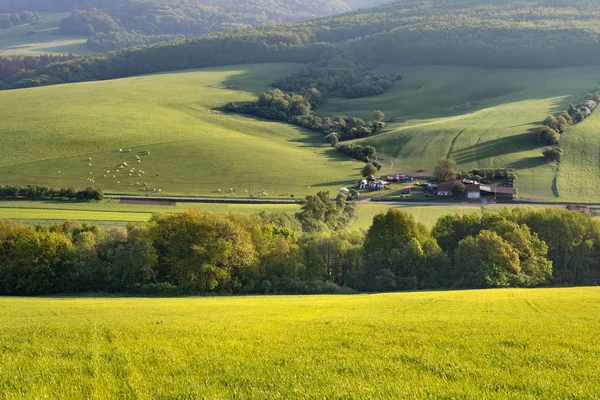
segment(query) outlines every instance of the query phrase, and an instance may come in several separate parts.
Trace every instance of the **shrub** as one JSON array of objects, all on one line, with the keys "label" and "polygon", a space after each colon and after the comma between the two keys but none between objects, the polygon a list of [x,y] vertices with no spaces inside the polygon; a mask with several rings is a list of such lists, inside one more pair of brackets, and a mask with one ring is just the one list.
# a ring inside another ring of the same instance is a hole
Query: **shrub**
[{"label": "shrub", "polygon": [[538,140],[542,143],[548,145],[553,145],[558,144],[558,143],[560,139],[560,135],[553,129],[547,126],[542,126],[539,131],[538,134]]},{"label": "shrub", "polygon": [[561,162],[562,154],[562,150],[561,148],[557,146],[552,146],[554,147],[547,148],[543,150],[543,156],[549,161],[555,161],[559,163]]}]

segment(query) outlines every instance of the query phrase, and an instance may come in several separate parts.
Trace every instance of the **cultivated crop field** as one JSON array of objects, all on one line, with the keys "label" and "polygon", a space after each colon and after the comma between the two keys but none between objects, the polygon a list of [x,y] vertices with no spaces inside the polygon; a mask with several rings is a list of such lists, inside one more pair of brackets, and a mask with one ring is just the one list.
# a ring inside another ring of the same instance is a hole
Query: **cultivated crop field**
[{"label": "cultivated crop field", "polygon": [[[361,163],[352,160],[324,143],[323,135],[308,132],[286,124],[268,122],[236,115],[221,114],[212,109],[230,102],[251,100],[277,78],[285,75],[298,66],[291,64],[269,64],[189,71],[100,82],[94,82],[0,92],[0,102],[4,107],[0,138],[3,156],[0,162],[0,183],[27,184],[82,188],[90,186],[109,192],[144,194],[144,184],[162,194],[223,196],[233,188],[236,196],[261,195],[264,189],[270,197],[299,197],[322,190],[334,191],[358,180]],[[116,165],[128,162],[128,168],[117,170]],[[128,170],[133,167],[136,171],[130,177]]]},{"label": "cultivated crop field", "polygon": [[205,203],[179,203],[175,206],[121,204],[117,201],[106,200],[101,202],[85,203],[74,203],[62,201],[0,201],[0,219],[7,219],[20,220],[25,222],[32,221],[43,221],[51,224],[57,221],[66,220],[91,221],[110,225],[111,222],[144,222],[149,220],[153,213],[173,213],[191,209],[206,211],[221,214],[229,214],[227,213],[250,215],[262,212],[271,213],[277,213],[281,212],[293,214],[300,211],[300,206],[296,204],[227,204]]},{"label": "cultivated crop field", "polygon": [[[600,68],[572,68],[537,70],[497,69],[445,66],[427,66],[423,67],[382,67],[382,73],[399,73],[404,77],[393,89],[379,96],[353,100],[332,100],[320,112],[325,113],[340,113],[370,118],[374,109],[379,109],[394,120],[386,133],[360,141],[376,146],[385,166],[393,166],[394,171],[432,170],[438,158],[447,156],[456,160],[464,170],[476,168],[513,168],[518,170],[517,188],[520,198],[561,201],[567,193],[556,189],[555,179],[556,167],[546,163],[541,154],[542,147],[537,142],[535,129],[547,115],[565,109],[569,103],[578,103],[600,83]],[[585,145],[577,150],[566,150],[565,159],[579,151],[588,151]],[[568,201],[576,201],[578,196],[570,196]]]},{"label": "cultivated crop field", "polygon": [[11,399],[51,398],[208,398],[213,399],[236,398],[457,398],[474,399],[595,398],[600,390],[600,342],[597,333],[600,328],[600,289],[594,288],[563,289],[503,290],[430,292],[343,296],[149,299],[145,298],[0,298],[0,393]]},{"label": "cultivated crop field", "polygon": [[62,19],[68,17],[71,13],[40,13],[41,21],[40,23],[33,25],[26,24],[4,29],[0,29],[0,56],[19,55],[60,54],[84,54],[89,52],[86,43],[86,37],[79,37],[60,35],[55,35]]},{"label": "cultivated crop field", "polygon": [[[135,222],[148,221],[154,213],[171,213],[194,209],[221,214],[231,213],[249,215],[263,212],[270,213],[282,213],[295,214],[301,210],[301,206],[297,204],[225,204],[203,203],[177,203],[175,207],[169,206],[120,204],[118,201],[106,200],[101,202],[85,203],[73,203],[62,201],[0,201],[0,219],[10,219],[33,223],[41,222],[50,224],[63,220],[69,220],[88,221],[108,225],[115,222]],[[475,214],[480,215],[485,212],[494,212],[504,206],[489,206],[485,207],[468,205],[462,206],[439,206],[395,205],[375,203],[358,204],[354,221],[350,223],[350,228],[367,230],[371,226],[373,218],[376,214],[384,213],[391,208],[397,208],[412,215],[420,222],[431,228],[440,216],[453,214]]]}]

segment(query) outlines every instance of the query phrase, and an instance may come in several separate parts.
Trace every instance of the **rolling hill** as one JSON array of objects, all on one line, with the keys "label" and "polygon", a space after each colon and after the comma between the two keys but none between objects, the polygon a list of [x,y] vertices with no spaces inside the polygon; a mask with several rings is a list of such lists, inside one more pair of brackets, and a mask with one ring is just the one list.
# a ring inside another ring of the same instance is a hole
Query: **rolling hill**
[{"label": "rolling hill", "polygon": [[386,63],[416,65],[463,65],[500,68],[547,68],[600,65],[600,24],[600,3],[593,1],[555,0],[499,0],[483,3],[479,0],[403,0],[395,3],[336,16],[288,24],[236,31],[190,38],[73,61],[33,71],[27,77],[49,76],[42,84],[106,79],[174,70],[262,62],[314,62],[332,51],[352,56],[371,67]]},{"label": "rolling hill", "polygon": [[[377,147],[381,159],[389,172],[413,172],[420,169],[431,171],[437,159],[447,156],[456,160],[464,171],[477,168],[515,168],[518,172],[517,186],[520,198],[534,200],[577,201],[578,195],[569,195],[567,191],[557,191],[554,179],[557,167],[544,161],[535,131],[545,116],[567,108],[569,103],[578,103],[600,80],[600,67],[534,70],[528,69],[485,69],[470,67],[440,66],[416,67],[389,67],[381,68],[384,72],[393,71],[402,75],[403,80],[383,95],[361,99],[333,99],[319,111],[323,114],[340,113],[369,118],[373,109],[380,109],[393,121],[383,133],[356,142]],[[581,157],[570,152],[586,151],[588,164],[599,166],[598,160],[590,158],[594,151],[585,142],[594,147],[593,133],[581,134],[599,117],[595,116],[588,121],[572,128],[565,136],[565,166],[574,159],[577,166]],[[572,137],[586,137],[580,145],[570,143]]]},{"label": "rolling hill", "polygon": [[[565,134],[565,167],[561,171],[544,161],[534,132],[545,117],[583,99],[600,81],[600,46],[598,25],[600,6],[597,2],[501,0],[483,3],[475,0],[404,0],[397,3],[338,16],[284,25],[204,36],[50,64],[35,71],[22,72],[5,80],[5,87],[32,86],[57,83],[102,80],[190,68],[264,62],[319,62],[336,67],[341,55],[374,72],[400,74],[404,79],[382,95],[351,100],[332,97],[318,111],[323,115],[334,113],[369,118],[374,109],[382,109],[392,122],[383,133],[356,142],[376,146],[387,172],[430,170],[439,157],[454,157],[463,168],[515,168],[519,174],[517,185],[521,199],[553,201],[574,201],[580,197],[560,188],[562,175],[578,175],[582,152],[586,152],[586,166],[600,165],[600,159],[592,156],[584,141],[568,139],[575,134]],[[17,132],[37,133],[55,125],[61,139],[57,157],[96,153],[91,138],[81,139],[81,131],[74,132],[75,120],[91,133],[111,129],[104,137],[114,140],[120,128],[137,139],[124,146],[157,144],[157,127],[176,126],[162,149],[179,158],[192,150],[178,148],[179,134],[194,127],[192,118],[200,116],[204,122],[240,132],[264,129],[276,130],[278,134],[250,133],[265,140],[251,151],[260,154],[271,147],[269,165],[280,165],[287,155],[277,157],[280,135],[291,137],[301,131],[290,126],[238,116],[219,116],[208,110],[220,104],[251,99],[232,90],[219,91],[218,102],[210,89],[211,101],[200,103],[168,103],[173,95],[150,86],[190,73],[176,73],[101,84],[3,94],[7,102],[25,109],[30,105],[49,119],[26,119],[17,111],[5,130],[6,140],[16,140]],[[226,152],[212,142],[201,150],[220,153],[220,167],[233,185],[248,179],[237,172],[257,163],[250,156],[240,157],[237,148],[226,146]],[[14,163],[21,165],[22,177],[32,177],[25,183],[36,182],[36,169],[47,166],[32,155],[35,151],[9,153],[1,174],[17,176],[7,168]],[[79,100],[88,89],[105,93],[93,103],[75,100],[76,105],[58,102],[57,110],[69,110],[62,116],[53,109],[43,109],[44,98],[69,96]],[[320,182],[328,181],[332,189],[358,176],[332,164],[333,176],[323,171]],[[161,188],[174,193],[210,193],[199,189],[186,177],[178,183],[170,181]],[[142,121],[138,127],[124,116],[104,119],[124,103],[133,108],[127,111]],[[161,102],[161,113],[150,113],[150,122],[137,114],[148,106],[145,95]],[[252,96],[291,71],[280,70],[279,74],[263,75]],[[305,176],[296,190],[281,190],[283,194],[313,186]],[[62,144],[83,143],[86,149],[73,151]],[[303,133],[314,145],[323,140],[322,136]],[[138,84],[133,90],[116,90],[125,82]],[[322,148],[334,160],[334,150]],[[68,135],[62,132],[61,124],[68,126]],[[226,186],[215,182],[211,190]],[[47,122],[60,116],[63,122]],[[573,130],[593,124],[591,120]],[[70,163],[69,170],[80,168]],[[30,137],[24,143],[35,143]],[[117,187],[107,185],[109,192]],[[227,72],[237,67],[224,67]]]},{"label": "rolling hill", "polygon": [[[0,182],[15,184],[42,184],[55,187],[98,187],[107,192],[148,194],[142,191],[145,183],[163,194],[178,194],[222,196],[233,187],[242,196],[245,189],[258,196],[265,189],[270,196],[303,196],[323,189],[334,191],[358,179],[361,165],[324,144],[321,136],[288,125],[217,113],[212,108],[233,100],[250,100],[265,88],[271,80],[299,67],[290,63],[233,67],[147,76],[104,82],[86,83],[0,92],[0,101],[5,107],[3,123],[0,129],[0,145],[4,152],[0,165]],[[129,177],[127,171],[131,166],[145,171],[144,177],[137,177],[138,171]],[[129,167],[116,173],[116,165],[128,161]],[[135,155],[141,158],[141,163],[136,162]]]},{"label": "rolling hill", "polygon": [[75,0],[61,1],[19,0],[0,0],[0,17],[28,10],[41,13],[43,22],[33,25],[16,23],[11,29],[0,29],[0,55],[51,53],[66,53],[81,54],[106,51],[170,40],[175,38],[268,25],[280,24],[343,13],[366,6],[370,7],[391,1],[381,0],[366,2],[362,0],[284,0],[244,0],[240,1],[222,0],[187,0],[183,1],[147,0]]}]

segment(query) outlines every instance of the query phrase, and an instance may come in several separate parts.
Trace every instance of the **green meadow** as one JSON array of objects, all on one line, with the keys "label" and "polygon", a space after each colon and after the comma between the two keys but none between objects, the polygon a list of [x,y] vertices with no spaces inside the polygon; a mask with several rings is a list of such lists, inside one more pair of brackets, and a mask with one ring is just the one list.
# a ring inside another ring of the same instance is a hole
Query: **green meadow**
[{"label": "green meadow", "polygon": [[4,29],[0,29],[0,56],[21,55],[60,54],[85,54],[89,52],[86,45],[87,38],[61,35],[56,34],[62,20],[70,15],[70,13],[40,13],[41,19],[40,23],[33,25],[26,24]]},{"label": "green meadow", "polygon": [[597,333],[600,328],[600,290],[596,288],[454,291],[367,295],[182,298],[0,298],[0,391],[6,399],[62,398],[213,399],[248,398],[291,399],[295,398],[532,399],[596,398],[600,388],[600,342]]},{"label": "green meadow", "polygon": [[[565,109],[569,103],[578,103],[600,83],[600,69],[596,67],[536,70],[510,69],[489,69],[448,66],[427,66],[423,67],[385,67],[381,71],[399,73],[404,77],[393,89],[379,96],[353,100],[331,100],[321,113],[339,113],[370,118],[373,110],[380,109],[393,121],[383,134],[359,141],[376,147],[384,165],[395,172],[410,172],[422,169],[430,172],[438,159],[447,156],[456,160],[464,170],[476,168],[515,168],[519,174],[517,185],[520,198],[536,200],[561,201],[566,193],[557,189],[555,181],[556,167],[546,163],[541,154],[542,148],[537,142],[535,129],[547,115]],[[578,141],[577,150],[566,148],[565,159],[573,158],[572,162],[581,165],[576,152],[595,152]],[[598,166],[598,152],[588,161]],[[567,201],[580,200],[576,194]],[[579,173],[579,167],[575,167],[574,173]]]},{"label": "green meadow", "polygon": [[[0,92],[0,102],[4,105],[3,123],[0,129],[0,146],[4,150],[0,164],[0,182],[22,185],[29,184],[82,188],[93,186],[109,193],[150,194],[142,190],[146,183],[153,193],[177,195],[236,196],[261,195],[264,189],[269,197],[300,197],[322,190],[335,191],[358,180],[361,164],[343,155],[325,144],[322,135],[308,132],[287,124],[269,122],[237,115],[225,115],[213,109],[229,102],[252,100],[272,82],[300,66],[292,64],[266,64],[180,72],[100,82],[83,83]],[[116,166],[128,162],[127,169],[116,170]],[[131,177],[127,170],[136,168]]]},{"label": "green meadow", "polygon": [[598,202],[598,188],[600,184],[600,118],[596,110],[590,117],[579,124],[568,129],[562,136],[560,144],[563,150],[563,157],[557,177],[557,190],[561,199],[569,201]]}]

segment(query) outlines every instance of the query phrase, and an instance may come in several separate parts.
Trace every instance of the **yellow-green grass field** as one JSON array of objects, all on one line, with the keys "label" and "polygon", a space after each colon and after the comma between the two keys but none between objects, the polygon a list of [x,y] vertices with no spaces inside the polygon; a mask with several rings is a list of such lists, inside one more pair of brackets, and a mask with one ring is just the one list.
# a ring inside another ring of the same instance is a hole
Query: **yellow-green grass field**
[{"label": "yellow-green grass field", "polygon": [[272,399],[316,398],[323,399],[534,399],[597,398],[600,388],[600,288],[571,288],[567,289],[523,289],[402,293],[373,295],[187,298],[0,298],[0,391],[6,399],[62,398],[211,399],[267,398]]},{"label": "yellow-green grass field", "polygon": [[[403,78],[393,89],[379,96],[353,100],[331,100],[321,113],[339,113],[370,118],[373,110],[380,109],[394,120],[385,133],[358,141],[376,146],[387,171],[432,171],[437,159],[448,156],[455,159],[464,170],[475,168],[515,168],[518,172],[517,188],[521,199],[561,201],[566,193],[557,189],[554,180],[557,167],[546,163],[541,154],[542,150],[536,139],[535,129],[548,114],[557,112],[583,100],[586,94],[594,89],[600,80],[600,67],[535,70],[503,69],[488,69],[447,66],[428,66],[424,67],[382,67],[382,72],[400,73]],[[594,153],[585,142],[577,150],[567,149],[565,157],[583,151]],[[588,159],[598,167],[598,151],[593,159]],[[569,201],[585,200],[574,195]],[[577,166],[573,172],[580,173]]]},{"label": "yellow-green grass field", "polygon": [[58,54],[85,54],[89,52],[86,43],[87,38],[73,36],[57,35],[56,33],[60,25],[61,20],[69,16],[71,13],[40,13],[41,23],[33,25],[26,24],[4,29],[0,29],[0,56],[21,55]]},{"label": "yellow-green grass field", "polygon": [[[0,163],[0,184],[38,184],[50,186],[83,188],[91,186],[115,193],[143,194],[144,182],[161,194],[218,196],[222,197],[233,188],[239,196],[260,195],[265,189],[270,197],[300,197],[322,190],[337,191],[340,187],[356,183],[362,164],[347,157],[325,144],[322,134],[312,133],[287,124],[264,121],[243,116],[222,114],[212,109],[232,101],[252,100],[272,82],[301,66],[293,64],[266,64],[180,72],[100,82],[83,83],[0,92],[0,102],[3,106],[3,122],[0,127],[0,143],[3,153]],[[128,167],[116,173],[116,164],[128,162]],[[128,176],[127,168],[136,168],[132,178]],[[135,156],[141,157],[141,164],[136,161]],[[140,169],[146,173],[138,177]]]}]

